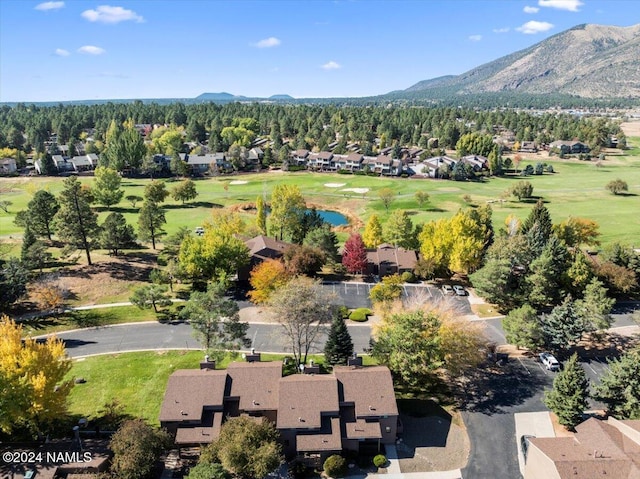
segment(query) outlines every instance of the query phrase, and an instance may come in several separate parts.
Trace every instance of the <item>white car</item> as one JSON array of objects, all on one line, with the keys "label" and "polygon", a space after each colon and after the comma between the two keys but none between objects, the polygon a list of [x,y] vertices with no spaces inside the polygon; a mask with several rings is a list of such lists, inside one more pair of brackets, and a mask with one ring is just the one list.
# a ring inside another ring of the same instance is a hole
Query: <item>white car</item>
[{"label": "white car", "polygon": [[463,286],[457,285],[453,285],[453,289],[456,295],[461,296],[466,296],[467,293]]},{"label": "white car", "polygon": [[454,294],[454,291],[451,285],[445,284],[446,285],[442,285],[442,290],[443,294],[448,295]]},{"label": "white car", "polygon": [[547,370],[554,371],[560,371],[560,365],[556,358],[552,354],[545,352],[539,354],[540,361],[543,363]]}]

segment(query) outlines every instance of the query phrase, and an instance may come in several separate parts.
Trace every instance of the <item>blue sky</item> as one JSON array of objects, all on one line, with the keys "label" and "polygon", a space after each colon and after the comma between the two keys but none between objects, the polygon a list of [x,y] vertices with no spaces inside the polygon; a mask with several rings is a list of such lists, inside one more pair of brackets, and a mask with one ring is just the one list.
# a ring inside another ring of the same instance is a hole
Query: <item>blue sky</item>
[{"label": "blue sky", "polygon": [[191,98],[205,92],[226,92],[248,96],[267,96],[286,93],[296,97],[334,97],[374,95],[408,87],[421,80],[460,73],[536,43],[580,23],[629,26],[640,20],[640,3],[635,0],[498,0],[394,0],[188,1],[126,1],[114,0],[80,1],[72,0],[58,1],[0,0],[0,101],[50,101],[133,98]]}]

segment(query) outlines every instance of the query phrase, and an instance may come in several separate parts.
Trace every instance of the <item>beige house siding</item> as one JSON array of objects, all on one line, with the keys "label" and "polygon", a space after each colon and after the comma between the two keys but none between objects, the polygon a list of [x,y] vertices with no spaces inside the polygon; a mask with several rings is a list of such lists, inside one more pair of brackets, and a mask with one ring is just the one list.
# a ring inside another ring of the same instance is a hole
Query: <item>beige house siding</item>
[{"label": "beige house siding", "polygon": [[530,443],[528,451],[527,460],[525,466],[524,479],[561,479],[559,474],[553,461],[548,457],[539,449],[535,445]]}]

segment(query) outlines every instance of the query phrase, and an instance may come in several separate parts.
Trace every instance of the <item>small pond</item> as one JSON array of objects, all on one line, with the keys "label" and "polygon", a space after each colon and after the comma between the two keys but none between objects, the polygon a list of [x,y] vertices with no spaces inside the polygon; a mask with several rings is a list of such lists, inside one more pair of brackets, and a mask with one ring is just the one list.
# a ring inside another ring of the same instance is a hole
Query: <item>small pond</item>
[{"label": "small pond", "polygon": [[325,210],[316,210],[317,212],[323,219],[325,221],[333,226],[337,226],[348,225],[348,220],[346,216],[340,213],[335,211]]}]

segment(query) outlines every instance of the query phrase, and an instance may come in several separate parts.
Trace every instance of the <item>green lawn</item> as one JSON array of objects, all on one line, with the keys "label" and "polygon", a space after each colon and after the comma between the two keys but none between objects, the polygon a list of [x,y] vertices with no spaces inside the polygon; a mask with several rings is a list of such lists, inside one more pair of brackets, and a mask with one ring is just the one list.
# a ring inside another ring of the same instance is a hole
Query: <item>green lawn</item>
[{"label": "green lawn", "polygon": [[[84,378],[87,383],[75,385],[70,394],[68,402],[69,413],[90,418],[95,417],[103,406],[115,399],[124,406],[124,412],[132,416],[142,418],[155,425],[159,424],[158,417],[168,378],[174,370],[198,368],[204,353],[199,351],[168,351],[123,353],[81,358],[73,361],[73,365],[68,377]],[[262,354],[262,361],[268,361],[283,359],[284,355]],[[321,355],[311,357],[318,364],[323,364],[325,358]],[[224,368],[233,358],[227,357],[217,368]],[[364,356],[365,365],[374,364],[369,356]]]},{"label": "green lawn", "polygon": [[[184,225],[190,228],[200,225],[210,217],[213,208],[255,201],[256,197],[270,192],[276,184],[285,182],[298,184],[307,201],[333,208],[347,210],[365,221],[373,213],[379,214],[383,220],[396,209],[411,210],[414,221],[427,221],[453,215],[459,208],[467,206],[462,196],[469,195],[476,206],[499,198],[519,177],[492,178],[484,182],[456,182],[452,181],[385,178],[303,172],[290,173],[273,172],[197,180],[198,198],[185,206],[170,200],[165,204],[167,221],[166,229],[169,234]],[[599,222],[603,243],[618,241],[635,244],[640,234],[638,218],[640,186],[640,138],[634,137],[628,140],[633,147],[622,155],[605,160],[600,168],[593,162],[552,159],[546,160],[553,165],[556,173],[526,178],[534,184],[534,195],[543,197],[556,223],[570,216],[587,217]],[[15,212],[25,207],[31,192],[46,186],[53,194],[61,189],[61,178],[33,178],[20,183],[14,180],[15,190],[5,196],[13,203],[9,214],[0,211],[0,232],[4,235],[21,234],[21,230],[12,223]],[[502,204],[494,202],[494,226],[501,228],[507,215],[514,214],[524,219],[533,204],[508,201]],[[615,178],[623,178],[629,185],[629,195],[614,196],[605,190],[605,185]],[[386,212],[376,193],[386,186],[399,193],[391,208],[391,213]],[[141,196],[148,179],[124,179],[125,195],[135,194]],[[137,210],[124,200],[113,209],[122,212],[134,226],[137,219]],[[413,195],[419,190],[426,191],[430,196],[430,202],[420,211]],[[365,194],[343,191],[348,188],[368,188],[369,192]],[[326,187],[328,183],[345,184],[339,187]],[[524,160],[519,168],[536,162]],[[83,182],[92,183],[92,178],[82,178]],[[247,184],[230,184],[240,180]],[[172,187],[174,182],[168,181],[168,188]],[[107,213],[103,211],[101,221]],[[247,219],[253,215],[246,213]]]}]

